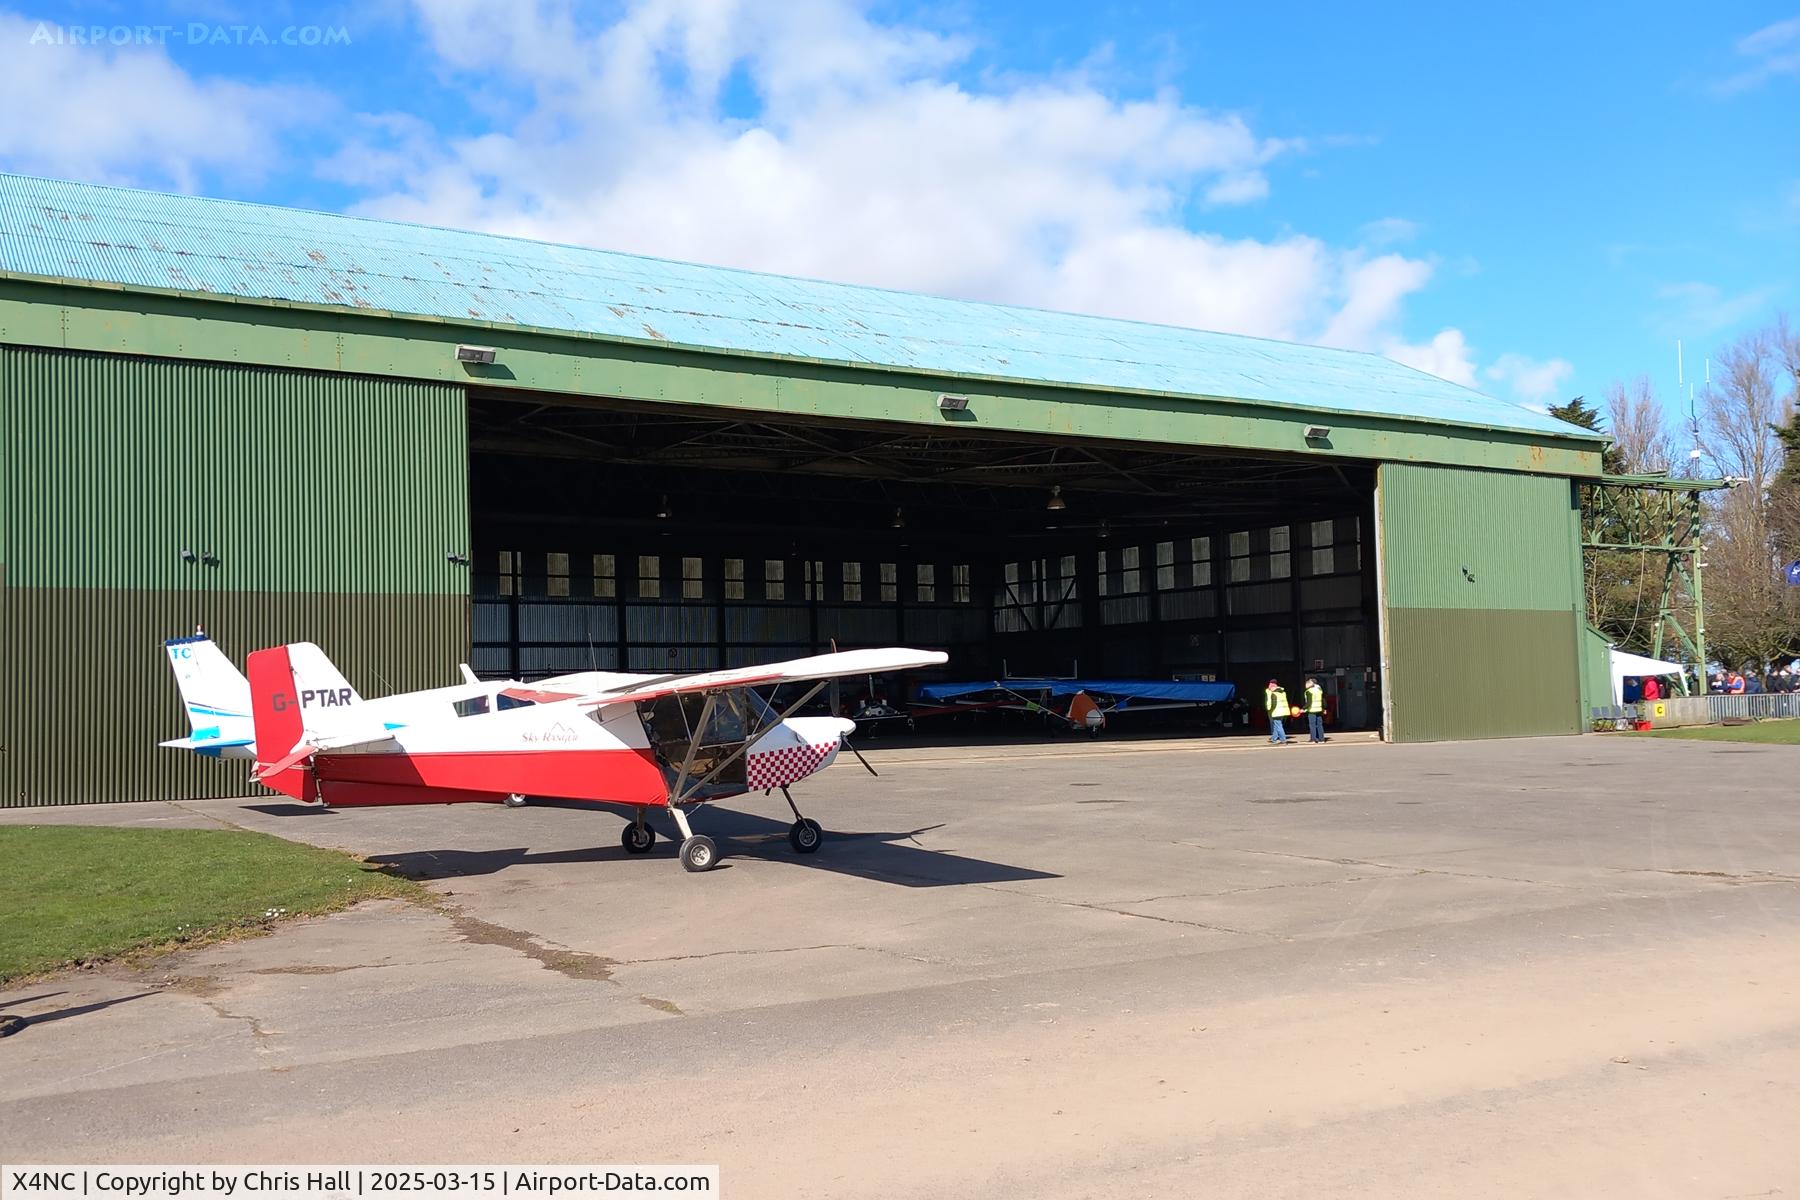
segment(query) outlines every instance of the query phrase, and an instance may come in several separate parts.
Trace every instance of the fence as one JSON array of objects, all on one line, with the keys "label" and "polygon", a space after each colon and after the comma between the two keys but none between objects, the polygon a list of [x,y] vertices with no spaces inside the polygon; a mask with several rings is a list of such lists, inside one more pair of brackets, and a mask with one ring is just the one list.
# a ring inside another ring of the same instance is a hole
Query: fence
[{"label": "fence", "polygon": [[1641,718],[1650,720],[1658,727],[1692,725],[1717,724],[1725,721],[1790,717],[1800,719],[1800,693],[1776,694],[1712,695],[1690,697],[1672,697],[1657,701],[1591,709],[1591,716],[1596,721],[1623,723]]},{"label": "fence", "polygon": [[1717,722],[1730,718],[1800,717],[1800,693],[1767,693],[1738,695],[1710,695],[1691,699],[1705,704],[1710,713],[1710,721]]}]

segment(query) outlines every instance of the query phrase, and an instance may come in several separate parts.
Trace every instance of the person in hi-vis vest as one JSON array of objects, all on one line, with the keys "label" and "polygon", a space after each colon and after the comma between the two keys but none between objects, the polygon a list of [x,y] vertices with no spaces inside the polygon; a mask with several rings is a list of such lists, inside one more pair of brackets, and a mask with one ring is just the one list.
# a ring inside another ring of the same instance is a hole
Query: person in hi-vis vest
[{"label": "person in hi-vis vest", "polygon": [[1270,679],[1265,694],[1265,706],[1269,719],[1271,744],[1286,744],[1288,740],[1284,722],[1290,714],[1290,705],[1285,691],[1276,680]]},{"label": "person in hi-vis vest", "polygon": [[1314,743],[1321,743],[1327,740],[1324,733],[1324,718],[1325,708],[1323,691],[1316,679],[1308,677],[1305,682],[1304,703],[1309,731],[1309,742]]}]

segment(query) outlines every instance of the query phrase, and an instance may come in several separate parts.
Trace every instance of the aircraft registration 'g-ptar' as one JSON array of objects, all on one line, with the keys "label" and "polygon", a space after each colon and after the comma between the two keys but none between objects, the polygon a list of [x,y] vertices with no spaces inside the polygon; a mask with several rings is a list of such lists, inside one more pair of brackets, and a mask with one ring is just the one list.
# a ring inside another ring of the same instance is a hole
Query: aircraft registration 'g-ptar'
[{"label": "aircraft registration 'g-ptar'", "polygon": [[[382,721],[367,702],[327,702],[341,677],[316,644],[295,643],[252,652],[247,661],[257,765],[252,778],[291,798],[338,807],[471,802],[515,803],[536,796],[625,808],[635,814],[620,838],[628,853],[645,853],[656,841],[645,812],[666,807],[683,837],[679,855],[687,871],[708,871],[720,857],[713,839],[693,833],[687,811],[712,800],[779,789],[796,817],[788,838],[796,853],[813,853],[823,837],[819,824],[799,813],[788,786],[831,764],[854,723],[843,718],[793,716],[835,677],[879,674],[944,664],[945,653],[903,648],[852,650],[768,665],[685,675],[588,675],[585,691],[518,685],[501,688],[495,705],[420,718],[399,726]],[[778,708],[756,690],[792,683],[813,684]]]}]

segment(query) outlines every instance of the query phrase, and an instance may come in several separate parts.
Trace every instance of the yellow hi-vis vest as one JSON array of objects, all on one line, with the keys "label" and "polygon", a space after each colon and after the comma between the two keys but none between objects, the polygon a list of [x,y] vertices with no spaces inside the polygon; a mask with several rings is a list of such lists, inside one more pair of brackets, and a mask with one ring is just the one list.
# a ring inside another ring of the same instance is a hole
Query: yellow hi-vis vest
[{"label": "yellow hi-vis vest", "polygon": [[1285,690],[1280,688],[1266,690],[1266,705],[1269,716],[1275,719],[1284,719],[1290,715],[1290,705]]},{"label": "yellow hi-vis vest", "polygon": [[1306,713],[1324,713],[1324,694],[1321,687],[1314,686],[1305,689]]}]

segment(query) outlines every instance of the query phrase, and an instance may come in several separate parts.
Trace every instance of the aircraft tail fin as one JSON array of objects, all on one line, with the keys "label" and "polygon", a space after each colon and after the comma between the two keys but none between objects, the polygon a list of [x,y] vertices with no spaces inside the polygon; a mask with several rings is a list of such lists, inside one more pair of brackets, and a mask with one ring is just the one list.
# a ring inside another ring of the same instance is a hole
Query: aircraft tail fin
[{"label": "aircraft tail fin", "polygon": [[176,740],[184,748],[199,749],[248,744],[253,738],[249,682],[211,639],[201,632],[193,636],[166,640],[165,649],[190,725],[190,738]]},{"label": "aircraft tail fin", "polygon": [[252,652],[248,660],[258,778],[272,789],[306,800],[316,796],[316,784],[306,766],[317,745],[350,743],[386,735],[378,728],[370,734],[361,709],[363,700],[319,647],[306,641]]},{"label": "aircraft tail fin", "polygon": [[1077,691],[1071,700],[1068,716],[1070,723],[1078,728],[1093,732],[1097,732],[1105,727],[1105,715],[1096,702],[1084,691]]}]

